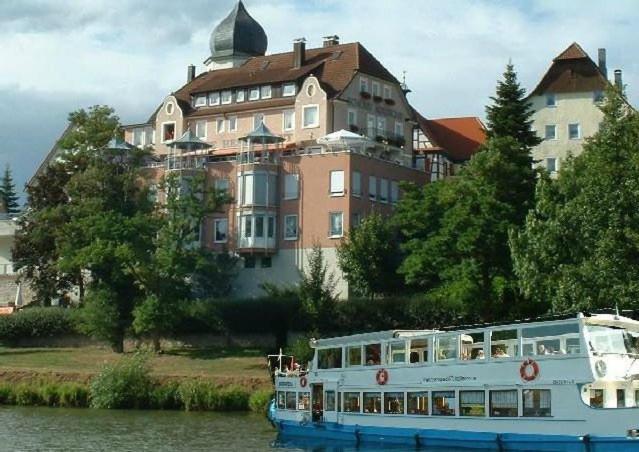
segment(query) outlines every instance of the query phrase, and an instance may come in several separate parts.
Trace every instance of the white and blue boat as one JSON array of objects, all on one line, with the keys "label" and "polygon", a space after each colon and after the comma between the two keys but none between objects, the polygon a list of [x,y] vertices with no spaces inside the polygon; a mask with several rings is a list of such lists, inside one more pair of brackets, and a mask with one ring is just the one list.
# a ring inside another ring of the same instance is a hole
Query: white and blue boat
[{"label": "white and blue boat", "polygon": [[274,378],[276,396],[269,409],[269,418],[284,436],[376,444],[505,450],[600,451],[639,450],[639,321],[613,314],[578,315],[571,318],[445,330],[386,331],[310,341],[315,354],[306,371],[279,369]]}]

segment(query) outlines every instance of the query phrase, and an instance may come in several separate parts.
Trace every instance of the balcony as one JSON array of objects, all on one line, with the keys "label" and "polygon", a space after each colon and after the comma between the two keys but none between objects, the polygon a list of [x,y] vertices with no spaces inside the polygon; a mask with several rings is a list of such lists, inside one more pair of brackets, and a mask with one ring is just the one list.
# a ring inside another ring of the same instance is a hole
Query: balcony
[{"label": "balcony", "polygon": [[382,144],[385,144],[399,148],[402,148],[405,144],[405,139],[403,135],[398,135],[393,132],[384,129],[376,128],[366,128],[358,132],[362,135],[367,137],[372,140]]},{"label": "balcony", "polygon": [[196,157],[188,156],[182,156],[176,157],[172,156],[166,159],[166,169],[170,171],[175,170],[204,170],[206,166],[207,158],[206,156],[200,156]]}]

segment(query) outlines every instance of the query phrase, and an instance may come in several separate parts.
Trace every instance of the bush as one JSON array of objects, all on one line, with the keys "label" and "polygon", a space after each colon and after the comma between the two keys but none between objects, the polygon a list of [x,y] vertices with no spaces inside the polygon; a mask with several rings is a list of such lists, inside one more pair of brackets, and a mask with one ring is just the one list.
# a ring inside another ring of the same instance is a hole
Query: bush
[{"label": "bush", "polygon": [[218,390],[218,395],[219,401],[217,407],[211,407],[210,409],[217,411],[247,411],[249,407],[250,394],[247,389],[235,386],[229,386]]},{"label": "bush", "polygon": [[6,383],[0,383],[0,405],[13,405],[15,400],[14,395],[13,386]]},{"label": "bush", "polygon": [[98,375],[90,383],[90,394],[91,406],[97,408],[146,408],[149,403],[149,397],[153,384],[150,374],[147,357],[142,352],[129,357],[123,357],[116,364],[106,365]]},{"label": "bush", "polygon": [[153,387],[149,395],[149,407],[153,409],[181,409],[183,406],[179,392],[179,383],[172,381],[170,381],[163,384],[158,384]]},{"label": "bush", "polygon": [[256,413],[266,414],[268,409],[269,404],[272,399],[274,395],[273,391],[269,389],[270,390],[257,390],[253,392],[249,398],[249,402],[248,402],[250,410]]},{"label": "bush", "polygon": [[37,388],[31,385],[25,383],[21,383],[16,386],[14,393],[14,401],[15,405],[24,406],[35,406],[44,404],[40,396],[39,392]]},{"label": "bush", "polygon": [[200,411],[207,410],[211,403],[215,403],[215,388],[209,383],[196,380],[182,382],[179,386],[178,391],[179,397],[185,410],[188,411]]},{"label": "bush", "polygon": [[24,309],[12,315],[0,317],[0,341],[11,344],[21,339],[28,338],[32,338],[49,337],[72,334],[78,334],[75,310],[55,307],[41,308],[36,307]]},{"label": "bush", "polygon": [[59,385],[58,389],[59,399],[58,397],[60,407],[89,407],[89,389],[83,385],[75,383],[63,383]]}]

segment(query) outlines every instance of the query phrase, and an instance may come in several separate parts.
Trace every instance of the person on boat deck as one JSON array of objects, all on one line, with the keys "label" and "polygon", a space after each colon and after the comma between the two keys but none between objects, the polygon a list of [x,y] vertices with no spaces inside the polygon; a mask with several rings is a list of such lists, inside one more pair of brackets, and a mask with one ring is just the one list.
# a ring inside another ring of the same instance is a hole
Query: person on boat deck
[{"label": "person on boat deck", "polygon": [[479,350],[477,354],[475,359],[485,359],[484,351],[483,350]]},{"label": "person on boat deck", "polygon": [[497,347],[496,346],[495,352],[493,355],[493,357],[501,358],[505,357],[509,357],[509,356],[501,346]]},{"label": "person on boat deck", "polygon": [[551,354],[549,350],[547,350],[544,344],[539,344],[538,347],[538,355],[546,355]]}]

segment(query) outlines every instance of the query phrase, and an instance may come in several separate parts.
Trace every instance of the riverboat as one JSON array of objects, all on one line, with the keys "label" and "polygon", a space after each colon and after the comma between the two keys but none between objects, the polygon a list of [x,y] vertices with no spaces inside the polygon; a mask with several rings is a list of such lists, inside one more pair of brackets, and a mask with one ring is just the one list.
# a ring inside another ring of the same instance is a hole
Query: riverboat
[{"label": "riverboat", "polygon": [[505,325],[485,325],[475,328],[407,331],[395,330],[315,340],[310,340],[315,355],[304,371],[297,366],[276,369],[274,381],[276,394],[269,408],[269,418],[282,435],[288,436],[365,443],[427,447],[474,448],[500,450],[542,450],[565,451],[639,450],[639,322],[616,314],[579,314],[571,318],[522,322]]}]

